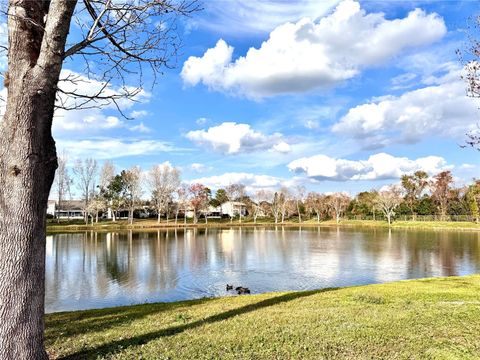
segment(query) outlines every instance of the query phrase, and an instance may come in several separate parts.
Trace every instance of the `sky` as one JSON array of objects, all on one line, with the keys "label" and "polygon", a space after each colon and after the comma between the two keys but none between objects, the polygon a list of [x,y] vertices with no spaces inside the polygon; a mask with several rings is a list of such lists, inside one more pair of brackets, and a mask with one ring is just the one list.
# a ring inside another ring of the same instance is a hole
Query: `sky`
[{"label": "sky", "polygon": [[[346,191],[352,194],[398,182],[400,175],[422,169],[433,175],[444,170],[451,170],[458,186],[467,183],[480,171],[478,150],[463,147],[467,132],[477,129],[480,113],[478,101],[465,97],[465,82],[461,79],[462,67],[455,50],[467,48],[469,17],[477,13],[478,6],[475,1],[340,1],[218,0],[203,2],[203,10],[180,22],[177,30],[184,41],[173,69],[165,69],[154,88],[148,86],[137,95],[135,103],[121,103],[122,110],[130,119],[123,118],[111,103],[102,108],[79,111],[56,111],[53,128],[59,152],[66,151],[70,159],[92,157],[101,162],[111,160],[121,169],[139,165],[146,170],[156,164],[167,162],[181,169],[183,179],[188,182],[200,182],[214,189],[234,183],[244,183],[250,192],[260,189],[302,185],[311,190],[323,192]],[[63,74],[82,76],[82,62],[75,60],[65,63]],[[101,86],[100,82],[91,80],[76,85],[93,91]],[[0,27],[0,38],[5,32],[5,27]],[[107,91],[118,92],[112,85]]]}]

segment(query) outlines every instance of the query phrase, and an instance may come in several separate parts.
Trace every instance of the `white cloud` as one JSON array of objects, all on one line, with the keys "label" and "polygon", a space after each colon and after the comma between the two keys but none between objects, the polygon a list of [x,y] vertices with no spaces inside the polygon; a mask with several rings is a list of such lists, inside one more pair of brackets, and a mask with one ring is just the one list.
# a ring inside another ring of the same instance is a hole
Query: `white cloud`
[{"label": "white cloud", "polygon": [[212,168],[210,167],[200,163],[193,163],[190,165],[190,169],[195,172],[198,173],[202,173],[210,170]]},{"label": "white cloud", "polygon": [[235,0],[230,0],[227,7],[224,1],[209,1],[204,3],[205,11],[208,15],[204,17],[195,17],[192,22],[194,26],[210,29],[214,31],[235,36],[242,34],[249,34],[256,35],[260,32],[268,32],[279,25],[289,21],[295,21],[306,16],[317,18],[323,15],[339,2],[339,0],[301,0],[295,1],[273,0],[257,0],[253,1]]},{"label": "white cloud", "polygon": [[458,69],[440,78],[430,78],[429,81],[438,84],[407,92],[400,96],[390,96],[368,103],[362,104],[350,109],[332,128],[334,132],[348,135],[358,140],[366,146],[372,148],[384,146],[394,142],[414,143],[433,136],[452,137],[460,141],[468,131],[474,130],[479,115],[476,102],[465,96],[465,84],[460,78],[460,73]]},{"label": "white cloud", "polygon": [[287,153],[291,151],[291,146],[285,142],[281,142],[273,146],[272,149],[273,150],[280,153]]},{"label": "white cloud", "polygon": [[204,117],[201,117],[196,120],[196,124],[202,126],[200,125],[205,125],[208,121],[208,119]]},{"label": "white cloud", "polygon": [[189,182],[192,183],[201,183],[213,189],[223,188],[231,184],[238,183],[246,185],[246,190],[250,193],[260,189],[274,189],[282,186],[284,179],[266,175],[258,175],[250,173],[238,172],[229,172],[221,175],[194,179]]},{"label": "white cloud", "polygon": [[149,113],[148,111],[144,110],[133,110],[130,114],[129,116],[132,118],[137,119],[144,117],[146,117]]},{"label": "white cloud", "polygon": [[444,158],[436,156],[423,157],[413,160],[403,157],[397,157],[384,153],[379,153],[370,156],[367,160],[351,160],[331,158],[325,155],[318,155],[298,159],[288,164],[288,168],[293,172],[306,174],[310,178],[321,181],[324,180],[341,181],[354,180],[369,180],[398,179],[402,174],[409,173],[419,170],[425,171],[431,175],[435,174],[443,170],[450,169],[454,166],[448,166]]},{"label": "white cloud", "polygon": [[446,32],[444,21],[436,14],[427,14],[419,9],[415,9],[402,19],[387,20],[382,13],[367,13],[361,9],[359,3],[352,0],[345,0],[337,6],[333,13],[316,22],[306,17],[295,23],[282,24],[272,31],[268,40],[262,43],[260,48],[250,48],[246,54],[233,61],[233,47],[228,45],[224,40],[219,40],[214,48],[208,49],[202,57],[190,56],[184,64],[181,75],[185,83],[193,86],[202,83],[213,90],[237,94],[256,99],[281,94],[298,93],[331,86],[354,77],[364,68],[380,64],[408,48],[429,44],[441,38]]},{"label": "white cloud", "polygon": [[134,132],[143,133],[149,133],[153,130],[147,126],[146,127],[142,121],[140,124],[132,126],[129,127],[129,130]]},{"label": "white cloud", "polygon": [[232,122],[225,122],[219,125],[211,127],[206,130],[198,130],[187,132],[186,137],[197,144],[207,146],[215,150],[227,154],[233,154],[258,151],[263,150],[270,150],[283,153],[289,151],[289,145],[283,139],[281,133],[275,133],[271,135],[266,135],[260,132],[253,130],[249,124],[244,124]]},{"label": "white cloud", "polygon": [[75,157],[81,158],[92,157],[99,160],[119,158],[128,156],[149,155],[156,154],[160,152],[173,152],[183,150],[174,147],[170,144],[166,142],[154,140],[134,140],[128,141],[110,138],[104,139],[82,140],[67,140],[63,139],[57,140],[57,149],[68,149],[68,153]]},{"label": "white cloud", "polygon": [[[82,109],[67,110],[59,108],[55,111],[53,125],[53,129],[54,133],[65,132],[76,132],[93,133],[108,129],[128,127],[124,121],[117,116],[108,115],[108,111],[117,112],[117,105],[122,111],[126,111],[135,105],[135,102],[125,99],[118,99],[116,104],[111,100],[105,99],[101,99],[96,102],[84,105]],[[88,96],[93,96],[101,92],[102,97],[117,96],[125,92],[125,88],[116,88],[110,85],[105,87],[105,83],[94,79],[90,79],[82,75],[70,70],[64,69],[61,74],[61,79],[68,79],[59,82],[59,88],[65,92],[81,94]],[[84,103],[85,99],[81,98],[76,99],[73,97],[59,92],[57,104],[61,104],[64,108],[73,108],[78,107]],[[150,94],[144,91],[140,91],[134,98],[134,100],[143,102],[148,101]],[[130,115],[144,116],[145,111],[132,111]],[[133,88],[128,88],[128,91],[133,91]]]}]

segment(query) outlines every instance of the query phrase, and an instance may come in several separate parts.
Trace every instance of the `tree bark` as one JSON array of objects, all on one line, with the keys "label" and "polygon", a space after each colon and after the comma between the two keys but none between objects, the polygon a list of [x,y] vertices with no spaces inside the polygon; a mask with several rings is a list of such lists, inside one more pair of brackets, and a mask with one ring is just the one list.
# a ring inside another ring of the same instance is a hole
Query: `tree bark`
[{"label": "tree bark", "polygon": [[55,143],[51,134],[51,129],[57,85],[61,68],[65,43],[72,14],[77,2],[54,0],[50,4],[48,23],[44,24],[45,11],[43,2],[11,0],[9,6],[8,27],[9,33],[8,90],[6,111],[0,126],[0,222],[0,359],[47,359],[44,343],[45,248],[46,213],[48,197],[57,165]]}]

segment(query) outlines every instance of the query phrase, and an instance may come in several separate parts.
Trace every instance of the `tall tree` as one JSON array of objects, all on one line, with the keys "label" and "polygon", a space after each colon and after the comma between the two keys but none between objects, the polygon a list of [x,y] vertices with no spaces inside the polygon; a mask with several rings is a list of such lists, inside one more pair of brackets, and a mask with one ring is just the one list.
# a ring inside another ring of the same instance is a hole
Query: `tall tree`
[{"label": "tall tree", "polygon": [[[189,187],[190,203],[191,207],[193,211],[195,225],[198,221],[198,218],[201,211],[206,209],[208,207],[210,199],[210,191],[207,187],[202,184],[197,183],[193,184]],[[205,222],[207,222],[207,217],[205,214]]]},{"label": "tall tree", "polygon": [[305,192],[306,190],[304,186],[300,185],[299,185],[295,187],[295,201],[296,209],[298,216],[298,220],[300,224],[302,222],[301,213],[301,205],[304,200]]},{"label": "tall tree", "polygon": [[97,172],[97,163],[95,159],[89,158],[84,160],[78,159],[76,160],[73,171],[74,173],[77,186],[81,194],[85,206],[83,206],[85,222],[88,223],[88,210],[91,196],[92,196],[95,190],[95,179]]},{"label": "tall tree", "polygon": [[315,213],[317,220],[318,224],[320,221],[321,216],[326,210],[327,206],[324,195],[313,192],[309,192],[305,200],[305,204],[309,213]]},{"label": "tall tree", "polygon": [[333,214],[332,215],[336,222],[338,224],[346,209],[350,201],[350,197],[346,194],[342,193],[336,193],[329,195],[327,198],[327,203]]},{"label": "tall tree", "polygon": [[133,215],[138,206],[140,198],[142,194],[142,183],[141,170],[139,166],[135,166],[128,170],[123,170],[121,173],[123,189],[122,187],[123,193],[122,193],[125,205],[128,210],[128,223],[131,224],[133,223]]},{"label": "tall tree", "polygon": [[437,204],[442,220],[445,220],[446,215],[448,207],[448,203],[452,196],[451,187],[452,182],[453,184],[453,178],[450,171],[443,171],[436,175],[435,175],[431,185],[432,189],[432,196]]},{"label": "tall tree", "polygon": [[[241,184],[229,184],[225,189],[225,193],[227,196],[231,206],[231,212],[230,216],[232,221],[236,211],[235,206],[235,202],[237,202],[242,199],[245,195],[245,185]],[[241,222],[242,218],[242,209],[241,206],[238,210],[239,218],[239,222]]]},{"label": "tall tree", "polygon": [[402,196],[400,187],[396,186],[390,186],[390,188],[379,192],[378,193],[375,201],[379,209],[382,211],[388,222],[388,225],[391,226],[392,219],[395,215],[395,209],[399,206],[402,201]]},{"label": "tall tree", "polygon": [[158,216],[156,221],[160,223],[161,216],[162,212],[166,212],[167,220],[168,223],[168,204],[172,201],[174,193],[181,183],[180,178],[180,173],[178,169],[168,164],[159,164],[152,167],[148,174],[148,179],[152,192],[152,201],[156,208]]},{"label": "tall tree", "polygon": [[[7,89],[6,110],[0,125],[0,242],[0,324],[0,359],[48,359],[44,346],[45,230],[47,202],[57,165],[56,149],[51,130],[57,94],[62,93],[78,100],[77,105],[96,106],[117,104],[121,98],[131,98],[140,91],[125,86],[122,94],[113,96],[103,93],[85,95],[76,90],[67,91],[59,85],[62,66],[66,59],[77,55],[86,60],[86,71],[100,71],[94,78],[102,77],[106,90],[111,81],[120,81],[132,78],[131,73],[150,70],[158,74],[178,49],[178,42],[172,27],[176,16],[188,14],[198,7],[190,1],[159,0],[141,0],[135,1],[85,0],[77,6],[77,0],[55,0],[45,1],[9,0],[7,13],[8,43],[8,68],[4,82]],[[66,47],[67,38],[76,8],[81,29],[71,38],[79,41]],[[95,59],[95,67],[87,66]],[[139,76],[139,86],[145,77]]]},{"label": "tall tree", "polygon": [[411,175],[404,174],[401,178],[401,183],[405,191],[405,199],[411,213],[411,215],[415,217],[415,207],[417,203],[418,199],[422,194],[428,184],[428,175],[425,171],[419,170]]},{"label": "tall tree", "polygon": [[[65,151],[58,157],[57,163],[58,161],[58,167],[56,171],[54,184],[57,192],[57,206],[59,210],[63,208],[63,201],[65,200],[65,196],[70,193],[70,188],[72,181],[68,168],[67,163],[68,165],[68,157]],[[60,221],[60,219],[57,212],[57,221]]]}]

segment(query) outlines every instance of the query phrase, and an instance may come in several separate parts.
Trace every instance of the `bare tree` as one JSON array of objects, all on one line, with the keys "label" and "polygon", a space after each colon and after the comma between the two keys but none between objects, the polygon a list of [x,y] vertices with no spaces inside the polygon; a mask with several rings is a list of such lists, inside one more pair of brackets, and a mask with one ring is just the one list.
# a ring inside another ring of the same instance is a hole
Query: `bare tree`
[{"label": "bare tree", "polygon": [[280,196],[279,192],[275,192],[270,198],[271,199],[269,202],[271,205],[271,212],[274,218],[275,224],[277,224],[280,216]]},{"label": "bare tree", "polygon": [[105,161],[102,166],[101,171],[100,169],[99,183],[99,187],[102,188],[107,188],[110,183],[115,176],[116,174],[116,168],[114,164],[110,161]]},{"label": "bare tree", "polygon": [[300,185],[299,185],[295,187],[295,198],[296,210],[298,214],[298,220],[300,224],[302,221],[301,214],[301,210],[300,206],[304,200],[305,192],[306,190],[304,186]]},{"label": "bare tree", "polygon": [[142,183],[141,170],[139,166],[135,166],[130,169],[122,171],[121,173],[123,184],[123,195],[125,204],[128,210],[128,223],[131,224],[133,223],[133,215],[134,211],[138,208],[139,201],[142,193]]},{"label": "bare tree", "polygon": [[350,198],[347,194],[343,193],[335,193],[333,194],[328,196],[327,201],[328,205],[333,213],[333,217],[335,218],[337,225],[340,221],[340,220],[344,213],[347,207],[350,202]]},{"label": "bare tree", "polygon": [[148,181],[151,187],[152,193],[152,199],[158,214],[158,224],[160,221],[162,212],[165,211],[167,215],[167,223],[168,221],[168,206],[173,197],[174,192],[180,186],[180,173],[178,169],[167,164],[160,164],[152,167],[148,174]]},{"label": "bare tree", "polygon": [[[241,184],[230,184],[225,188],[225,192],[231,204],[232,208],[230,219],[232,221],[235,213],[234,202],[239,201],[245,196],[245,185]],[[242,216],[242,209],[241,206],[238,212],[239,214],[239,221],[241,224]]]},{"label": "bare tree", "polygon": [[[175,30],[175,19],[199,9],[193,1],[171,0],[141,0],[135,1],[85,0],[77,6],[77,0],[61,0],[39,1],[9,0],[7,17],[8,39],[8,70],[5,74],[4,84],[8,91],[4,116],[0,124],[0,252],[0,324],[0,359],[47,359],[44,342],[45,246],[45,231],[47,202],[57,166],[56,149],[51,130],[57,95],[73,97],[73,108],[117,104],[121,98],[131,98],[139,91],[125,86],[120,94],[112,95],[101,91],[93,95],[81,94],[75,84],[75,79],[66,79],[74,90],[59,90],[60,73],[65,60],[76,55],[85,59],[85,72],[92,73],[92,78],[101,78],[105,90],[113,82],[123,82],[127,73],[130,80],[135,72],[138,77],[140,90],[144,77],[142,72],[160,73],[163,67],[173,65],[169,61],[176,53],[179,42]],[[70,38],[80,41],[66,45],[72,19],[76,16],[81,30]],[[91,61],[95,59],[95,68],[90,68]]]},{"label": "bare tree", "polygon": [[260,214],[264,212],[264,208],[262,206],[264,203],[268,201],[271,197],[271,193],[265,190],[260,190],[255,192],[253,196],[252,203],[252,214],[255,224],[257,221],[257,219]]},{"label": "bare tree", "polygon": [[290,192],[286,187],[282,187],[278,193],[278,201],[279,211],[281,215],[281,223],[284,223],[289,209],[289,202],[291,197],[291,193]]},{"label": "bare tree", "polygon": [[177,225],[178,219],[178,215],[180,210],[183,210],[184,214],[184,224],[186,224],[186,214],[188,209],[189,203],[189,198],[188,200],[189,194],[188,187],[186,184],[182,184],[176,189],[175,193],[176,201],[176,207],[175,222]]},{"label": "bare tree", "polygon": [[[54,184],[57,192],[57,198],[58,200],[57,205],[59,210],[63,208],[63,202],[65,198],[66,194],[70,194],[70,187],[72,182],[67,165],[68,163],[68,157],[65,151],[61,154],[63,155],[58,156],[58,166],[56,171]],[[57,220],[59,223],[60,219],[57,212]]]},{"label": "bare tree", "polygon": [[79,159],[76,160],[73,171],[75,175],[75,179],[77,183],[77,186],[81,193],[82,198],[84,202],[83,211],[84,209],[84,218],[86,225],[88,222],[88,210],[91,196],[93,196],[95,189],[95,179],[97,172],[97,161],[91,158],[83,160]]},{"label": "bare tree", "polygon": [[395,216],[395,209],[401,204],[402,200],[402,194],[400,186],[390,186],[390,189],[380,191],[376,196],[375,202],[382,212],[387,219],[389,227],[391,225],[392,217]]},{"label": "bare tree", "polygon": [[311,213],[315,213],[317,220],[318,224],[320,221],[321,216],[326,210],[327,206],[325,198],[325,196],[314,192],[309,192],[305,200],[305,204],[307,208],[307,210]]}]

